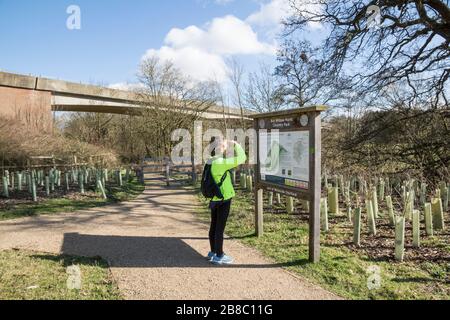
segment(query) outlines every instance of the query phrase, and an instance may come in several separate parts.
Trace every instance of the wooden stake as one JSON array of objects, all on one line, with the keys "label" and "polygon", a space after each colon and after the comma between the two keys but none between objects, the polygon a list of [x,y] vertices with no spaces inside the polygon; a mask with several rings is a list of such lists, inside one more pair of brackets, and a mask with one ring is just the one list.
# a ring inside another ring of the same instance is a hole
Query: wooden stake
[{"label": "wooden stake", "polygon": [[28,172],[27,174],[26,172],[26,176],[28,191],[31,195],[32,193],[32,181],[31,172]]},{"label": "wooden stake", "polygon": [[406,196],[405,205],[404,215],[407,220],[411,221],[414,208],[414,191],[410,190],[412,191],[407,192]]},{"label": "wooden stake", "polygon": [[103,198],[106,200],[107,198],[105,191],[105,190],[102,183],[100,179],[99,179],[97,183],[98,185],[98,189],[99,189],[101,193]]},{"label": "wooden stake", "polygon": [[50,194],[50,178],[47,174],[45,177],[45,186],[46,196],[49,196]]},{"label": "wooden stake", "polygon": [[247,178],[247,189],[249,192],[253,192],[253,177],[250,175],[248,175]]},{"label": "wooden stake", "polygon": [[420,211],[418,210],[414,210],[413,215],[413,247],[419,248],[420,246]]},{"label": "wooden stake", "polygon": [[421,183],[421,186],[420,191],[421,189],[420,196],[420,201],[421,205],[425,205],[426,200],[427,184],[423,183]]},{"label": "wooden stake", "polygon": [[373,210],[373,205],[371,200],[366,200],[366,208],[368,216],[368,221],[370,234],[374,236],[376,236],[377,232],[376,231],[376,225],[375,218]]},{"label": "wooden stake", "polygon": [[328,212],[328,205],[327,198],[321,198],[321,208],[320,206],[321,212],[321,219],[322,231],[327,232],[329,231]]},{"label": "wooden stake", "polygon": [[396,233],[395,248],[395,259],[400,262],[403,262],[404,258],[405,235],[405,217],[397,217],[396,224],[395,235]]},{"label": "wooden stake", "polygon": [[383,201],[385,198],[385,183],[384,179],[380,178],[379,189],[379,197],[380,201]]},{"label": "wooden stake", "polygon": [[393,205],[392,198],[391,196],[387,196],[386,199],[386,203],[388,211],[388,215],[390,223],[393,226],[395,226],[395,218],[394,209]]},{"label": "wooden stake", "polygon": [[353,219],[354,230],[354,234],[353,241],[355,245],[359,247],[360,246],[360,242],[361,224],[361,212],[362,212],[361,208],[355,208],[355,211]]},{"label": "wooden stake", "polygon": [[377,190],[375,186],[372,191],[372,202],[374,218],[377,219],[379,218],[379,210],[378,201]]},{"label": "wooden stake", "polygon": [[33,202],[37,202],[37,197],[36,182],[34,178],[34,176],[35,175],[31,174],[31,180],[32,192],[32,196]]},{"label": "wooden stake", "polygon": [[292,197],[287,197],[287,213],[290,214],[294,213],[294,198]]},{"label": "wooden stake", "polygon": [[54,181],[55,183],[54,177],[54,173],[53,169],[51,169],[49,174],[50,190],[52,192],[54,192],[55,188],[55,186]]},{"label": "wooden stake", "polygon": [[441,197],[443,204],[443,210],[444,212],[448,211],[449,203],[449,201],[448,188],[447,188],[445,183],[443,183],[440,190],[441,192]]},{"label": "wooden stake", "polygon": [[429,236],[433,236],[433,222],[432,207],[431,203],[426,203],[425,206],[425,218],[426,234]]},{"label": "wooden stake", "polygon": [[123,186],[122,173],[120,169],[118,171],[118,184],[121,188]]},{"label": "wooden stake", "polygon": [[271,207],[273,207],[273,203],[274,193],[273,192],[269,192],[268,199],[268,203],[269,207],[273,208]]},{"label": "wooden stake", "polygon": [[246,174],[245,174],[241,172],[240,177],[240,183],[241,189],[245,190],[247,187],[247,178]]},{"label": "wooden stake", "polygon": [[79,170],[78,177],[79,186],[80,188],[80,192],[81,194],[85,194],[84,184],[84,180],[83,173],[80,171]]},{"label": "wooden stake", "polygon": [[69,173],[67,172],[64,173],[65,183],[67,193],[69,191],[70,191],[69,177]]},{"label": "wooden stake", "polygon": [[442,200],[439,198],[433,198],[431,203],[433,215],[433,229],[436,230],[445,230],[445,227],[443,209]]},{"label": "wooden stake", "polygon": [[8,178],[5,176],[3,176],[3,193],[4,197],[9,198],[9,193],[8,182]]},{"label": "wooden stake", "polygon": [[256,199],[255,214],[255,221],[256,233],[257,237],[259,237],[263,236],[263,189],[260,189],[255,192]]},{"label": "wooden stake", "polygon": [[18,172],[17,175],[17,189],[18,191],[22,191],[23,182],[22,179],[22,173]]},{"label": "wooden stake", "polygon": [[331,214],[335,214],[335,215],[339,214],[339,196],[338,198],[339,191],[338,187],[333,187],[335,188],[329,188],[328,191],[328,195],[329,211]]},{"label": "wooden stake", "polygon": [[352,216],[352,209],[349,205],[347,208],[347,216],[349,220],[349,222],[352,222],[353,221]]}]

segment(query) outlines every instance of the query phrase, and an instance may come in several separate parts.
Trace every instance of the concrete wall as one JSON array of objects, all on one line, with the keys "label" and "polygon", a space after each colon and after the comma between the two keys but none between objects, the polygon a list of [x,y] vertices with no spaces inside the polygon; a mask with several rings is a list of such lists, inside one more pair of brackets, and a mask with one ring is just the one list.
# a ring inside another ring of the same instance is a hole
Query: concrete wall
[{"label": "concrete wall", "polygon": [[0,87],[0,117],[4,119],[13,120],[17,120],[26,125],[28,129],[34,130],[47,131],[52,129],[51,92],[44,92],[24,89],[4,87]]}]

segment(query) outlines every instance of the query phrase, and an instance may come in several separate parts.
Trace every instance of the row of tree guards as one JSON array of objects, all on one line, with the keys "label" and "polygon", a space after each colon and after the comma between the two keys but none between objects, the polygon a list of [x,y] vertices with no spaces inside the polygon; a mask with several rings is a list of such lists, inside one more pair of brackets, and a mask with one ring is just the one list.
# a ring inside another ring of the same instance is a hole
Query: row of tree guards
[{"label": "row of tree guards", "polygon": [[[331,215],[346,215],[349,222],[353,224],[353,243],[357,246],[361,246],[362,221],[365,219],[370,236],[377,236],[377,226],[381,218],[387,218],[395,234],[395,260],[404,261],[405,243],[405,229],[408,222],[412,225],[413,235],[413,247],[420,248],[421,228],[424,227],[424,235],[433,236],[436,231],[445,231],[445,217],[444,213],[449,211],[450,200],[450,185],[444,181],[440,182],[437,189],[433,190],[425,183],[413,179],[403,180],[396,179],[392,181],[388,178],[378,178],[371,181],[367,181],[360,177],[353,177],[335,176],[330,179],[326,174],[322,177],[323,191],[321,202],[321,228],[323,232],[330,232],[329,219]],[[239,184],[241,189],[253,192],[254,174],[251,169],[241,171],[239,178]],[[294,213],[296,200],[292,197],[285,197],[286,212],[290,214]],[[268,206],[272,207],[274,203],[282,204],[281,194],[268,193]],[[301,205],[305,211],[309,213],[309,201],[302,201]],[[236,172],[232,172],[233,183],[237,186]]]},{"label": "row of tree guards", "polygon": [[2,196],[6,198],[10,198],[14,192],[28,192],[33,201],[38,201],[38,190],[44,191],[46,196],[48,197],[57,190],[63,189],[64,192],[77,191],[84,195],[87,190],[93,188],[97,192],[105,199],[107,198],[105,190],[106,183],[113,183],[122,187],[124,179],[127,183],[131,177],[131,170],[128,168],[124,170],[120,169],[108,170],[107,168],[87,167],[66,167],[61,170],[57,168],[45,169],[35,169],[11,172],[5,169],[2,178]]}]

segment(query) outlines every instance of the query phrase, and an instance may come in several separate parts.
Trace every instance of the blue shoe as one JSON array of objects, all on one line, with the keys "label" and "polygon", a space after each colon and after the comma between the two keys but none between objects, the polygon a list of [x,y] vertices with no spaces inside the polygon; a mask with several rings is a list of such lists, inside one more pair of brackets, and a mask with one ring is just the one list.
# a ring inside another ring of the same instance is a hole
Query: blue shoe
[{"label": "blue shoe", "polygon": [[207,256],[206,255],[206,259],[209,261],[213,261],[212,260],[216,255],[215,253],[211,252],[209,252]]},{"label": "blue shoe", "polygon": [[233,263],[233,258],[224,254],[222,257],[215,255],[211,261],[213,264],[218,265],[229,265]]}]

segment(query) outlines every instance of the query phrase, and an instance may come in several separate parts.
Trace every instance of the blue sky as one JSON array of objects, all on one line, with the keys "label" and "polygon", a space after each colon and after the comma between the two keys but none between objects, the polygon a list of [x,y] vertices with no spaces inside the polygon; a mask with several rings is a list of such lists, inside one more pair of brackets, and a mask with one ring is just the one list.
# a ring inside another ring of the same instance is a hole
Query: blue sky
[{"label": "blue sky", "polygon": [[[276,34],[280,29],[280,21],[286,11],[287,0],[84,0],[0,0],[0,70],[44,76],[66,80],[109,85],[130,82],[134,82],[139,63],[143,56],[157,56],[162,59],[173,60],[182,71],[195,78],[205,80],[207,76],[222,81],[226,71],[226,61],[232,57],[238,58],[251,70],[260,61],[275,62]],[[81,30],[70,30],[65,26],[69,15],[65,12],[70,5],[79,5],[81,12]]]}]

